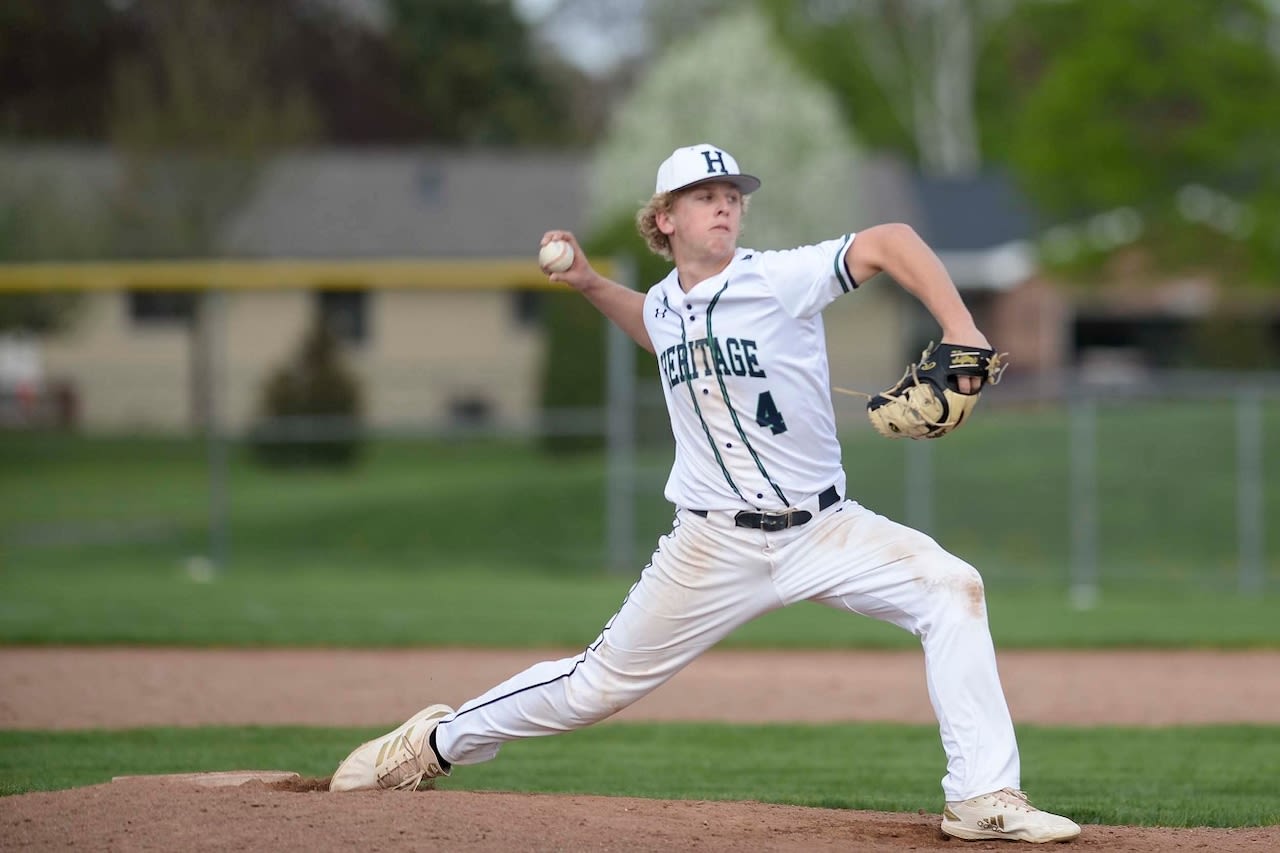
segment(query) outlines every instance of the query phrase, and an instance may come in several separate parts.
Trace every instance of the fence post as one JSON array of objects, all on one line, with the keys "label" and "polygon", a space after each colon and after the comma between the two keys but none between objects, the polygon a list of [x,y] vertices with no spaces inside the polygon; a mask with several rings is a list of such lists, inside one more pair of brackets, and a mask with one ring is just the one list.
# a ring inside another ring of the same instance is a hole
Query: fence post
[{"label": "fence post", "polygon": [[215,572],[225,571],[229,556],[229,522],[227,482],[228,454],[222,419],[222,402],[227,353],[226,342],[225,293],[216,287],[200,291],[197,319],[197,346],[200,350],[198,360],[202,367],[199,390],[204,421],[203,426],[207,447],[209,482],[208,558]]},{"label": "fence post", "polygon": [[1097,464],[1097,402],[1076,388],[1070,395],[1069,457],[1070,507],[1070,600],[1077,609],[1088,609],[1095,605],[1099,594],[1097,571],[1098,557]]},{"label": "fence post", "polygon": [[905,452],[905,483],[904,496],[906,505],[904,514],[908,525],[920,531],[932,534],[935,499],[935,482],[933,464],[932,441],[928,440],[907,441]]},{"label": "fence post", "polygon": [[1239,570],[1239,591],[1246,595],[1257,595],[1263,591],[1264,530],[1263,513],[1263,438],[1261,397],[1257,389],[1243,387],[1236,396],[1237,459],[1237,535]]}]

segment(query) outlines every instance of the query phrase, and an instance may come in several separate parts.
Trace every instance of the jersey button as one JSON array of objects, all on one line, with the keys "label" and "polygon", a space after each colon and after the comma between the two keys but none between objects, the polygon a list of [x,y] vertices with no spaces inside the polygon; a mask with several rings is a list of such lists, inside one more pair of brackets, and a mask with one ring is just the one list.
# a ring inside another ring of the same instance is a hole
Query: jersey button
[{"label": "jersey button", "polygon": [[763,494],[761,493],[757,493],[757,497],[758,499],[762,499],[763,498]]}]

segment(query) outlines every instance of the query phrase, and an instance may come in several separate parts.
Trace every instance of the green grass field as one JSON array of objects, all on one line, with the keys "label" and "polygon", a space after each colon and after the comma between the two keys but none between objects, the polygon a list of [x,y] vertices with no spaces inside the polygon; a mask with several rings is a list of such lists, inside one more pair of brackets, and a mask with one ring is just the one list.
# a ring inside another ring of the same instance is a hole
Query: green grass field
[{"label": "green grass field", "polygon": [[[311,644],[390,645],[470,642],[493,645],[580,645],[590,640],[640,572],[658,535],[670,527],[671,509],[660,496],[666,453],[643,455],[635,554],[626,573],[608,574],[603,516],[604,462],[598,454],[552,458],[520,443],[385,441],[372,445],[361,465],[349,472],[274,472],[255,467],[236,451],[229,473],[230,563],[212,585],[193,582],[210,548],[207,448],[199,441],[106,439],[9,433],[0,444],[0,643]],[[1003,412],[931,445],[936,479],[935,538],[980,568],[987,583],[993,632],[1002,646],[1279,646],[1280,628],[1272,597],[1237,594],[1233,449],[1222,439],[1228,404],[1164,404],[1102,412],[1099,423],[1101,604],[1084,612],[1068,602],[1070,548],[1065,423],[1061,412]],[[913,641],[879,625],[802,605],[746,627],[729,642],[761,646],[901,646]],[[904,442],[888,442],[864,429],[844,442],[851,492],[869,506],[904,520]],[[1265,591],[1280,586],[1280,535],[1266,538]],[[1280,482],[1280,429],[1268,429],[1265,482]],[[439,605],[427,621],[418,602],[428,593]],[[1266,423],[1280,425],[1280,407],[1271,408]]]},{"label": "green grass field", "polygon": [[[585,647],[617,609],[633,579],[579,578],[501,573],[483,567],[466,567],[450,573],[360,572],[282,570],[262,577],[234,571],[211,583],[195,583],[178,568],[155,573],[103,568],[4,573],[0,581],[0,642],[7,644],[127,644],[201,646],[390,646]],[[987,596],[992,633],[1001,648],[1116,647],[1198,647],[1239,648],[1280,647],[1280,626],[1274,601],[1265,597],[1105,594],[1098,606],[1083,612],[1072,607],[1064,595],[1045,591],[993,591]],[[918,644],[910,634],[884,624],[810,604],[802,604],[769,615],[743,627],[725,641],[725,646],[775,648],[911,648]]]},{"label": "green grass field", "polygon": [[[236,449],[228,475],[231,568],[255,576],[283,570],[436,574],[474,567],[580,578],[600,575],[613,556],[605,553],[604,460],[599,454],[550,458],[525,443],[401,441],[374,443],[358,468],[344,473],[263,471]],[[75,436],[8,433],[0,436],[0,550],[4,571],[65,571],[87,566],[163,573],[210,551],[208,465],[201,441],[81,439]],[[1102,411],[1098,424],[1099,578],[1104,587],[1216,594],[1236,592],[1238,584],[1235,503],[1236,485],[1231,406],[1224,404],[1170,404]],[[1062,590],[1068,585],[1071,521],[1066,419],[1060,411],[1003,412],[929,445],[935,477],[931,532],[944,546],[978,566],[993,588]],[[908,442],[889,442],[864,429],[846,435],[844,456],[851,495],[873,509],[906,522],[916,516],[905,504],[904,469]],[[671,453],[664,447],[641,455],[634,552],[623,565],[644,566],[657,535],[669,528],[672,511],[660,494]],[[1266,408],[1263,479],[1280,483],[1280,408],[1280,402]],[[1264,570],[1269,588],[1280,584],[1280,536],[1265,540]],[[1266,515],[1277,518],[1273,488]]]},{"label": "green grass field", "polygon": [[[933,727],[880,725],[734,726],[704,724],[606,724],[566,735],[508,744],[497,761],[462,769],[437,784],[446,789],[574,793],[676,799],[739,800],[892,811],[940,808],[943,756]],[[1273,786],[1280,767],[1280,728],[1206,725],[1193,728],[1083,730],[1024,726],[1019,731],[1027,787],[1037,799],[1086,823],[1179,826],[1264,826],[1280,824],[1280,805]],[[353,745],[383,730],[251,727],[56,733],[0,732],[0,795],[108,782],[113,776],[241,769],[245,767],[288,767],[306,776],[325,777]]]},{"label": "green grass field", "polygon": [[[230,473],[230,564],[208,579],[198,558],[209,553],[207,462],[200,442],[8,434],[0,436],[0,644],[136,644],[202,646],[583,646],[621,602],[671,515],[659,492],[668,458],[662,451],[644,454],[633,571],[612,576],[604,570],[603,459],[593,455],[551,459],[522,444],[386,441],[372,446],[360,467],[345,473],[262,471],[235,452]],[[1104,413],[1099,425],[1101,599],[1093,609],[1078,610],[1068,601],[1068,504],[1066,426],[1060,412],[1003,413],[934,445],[936,538],[980,568],[987,580],[991,625],[999,648],[1152,647],[1280,648],[1275,590],[1280,581],[1280,536],[1267,538],[1265,595],[1237,595],[1234,544],[1234,452],[1221,425],[1230,408],[1180,404]],[[823,806],[907,810],[936,805],[943,758],[935,729],[911,726],[746,726],[609,724],[562,737],[508,745],[501,760],[469,769],[442,784],[454,788],[581,792],[672,798],[747,799]],[[1036,798],[1085,822],[1186,826],[1249,826],[1279,824],[1280,728],[1207,726],[1156,730],[1020,728],[1027,785]],[[0,794],[93,784],[117,775],[276,766],[324,777],[351,745],[381,730],[207,728],[101,732],[0,732]],[[731,646],[804,648],[908,648],[916,640],[885,625],[803,604],[747,625],[725,642]],[[891,516],[905,519],[904,446],[860,432],[845,442],[853,496]],[[1267,412],[1265,481],[1280,482],[1280,412]]]}]

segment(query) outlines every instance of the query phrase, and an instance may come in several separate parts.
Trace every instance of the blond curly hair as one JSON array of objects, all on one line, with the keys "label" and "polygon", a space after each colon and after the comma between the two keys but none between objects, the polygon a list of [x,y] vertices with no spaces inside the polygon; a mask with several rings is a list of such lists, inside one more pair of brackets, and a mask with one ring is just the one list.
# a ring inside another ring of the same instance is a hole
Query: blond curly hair
[{"label": "blond curly hair", "polygon": [[[673,207],[679,191],[655,193],[651,198],[636,214],[635,221],[637,229],[650,251],[669,261],[674,260],[668,235],[659,230],[656,220],[659,213],[669,214]],[[749,206],[750,196],[742,195],[742,214],[744,218]]]}]

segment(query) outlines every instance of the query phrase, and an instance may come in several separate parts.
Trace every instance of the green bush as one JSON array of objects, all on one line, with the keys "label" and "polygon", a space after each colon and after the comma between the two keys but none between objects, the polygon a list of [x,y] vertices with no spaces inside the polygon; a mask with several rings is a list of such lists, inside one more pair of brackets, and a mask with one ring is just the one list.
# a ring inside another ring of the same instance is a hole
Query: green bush
[{"label": "green bush", "polygon": [[318,321],[307,333],[297,354],[273,373],[264,386],[261,405],[262,417],[251,431],[248,442],[253,458],[264,465],[275,467],[347,467],[358,459],[362,442],[360,427],[361,395],[357,377],[342,363],[338,338],[324,322]]}]

